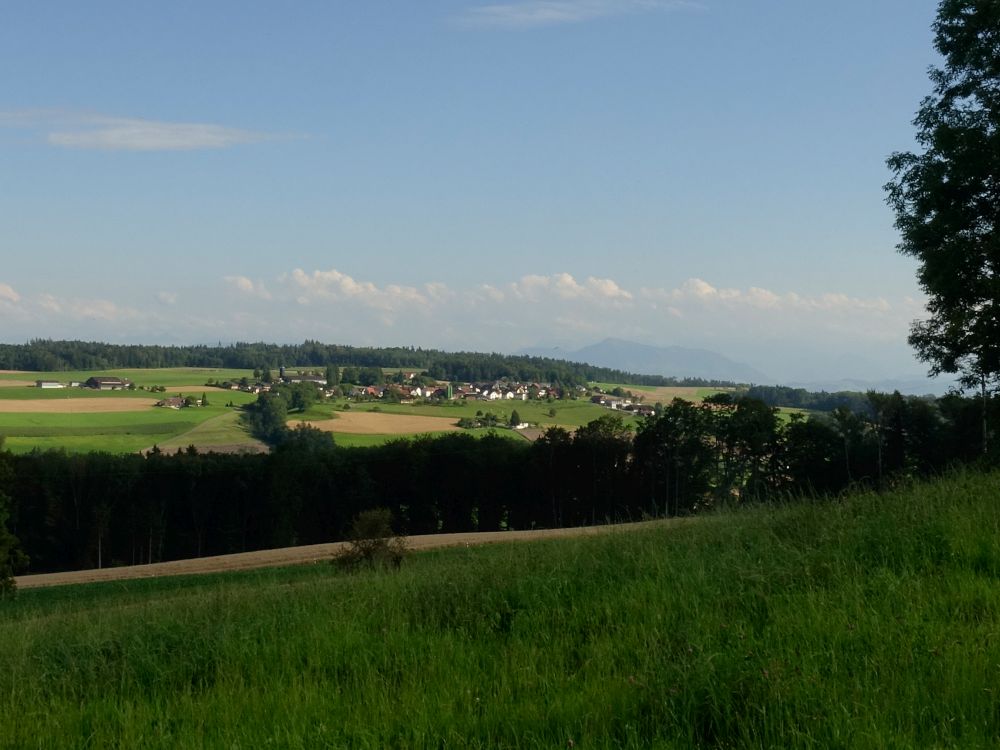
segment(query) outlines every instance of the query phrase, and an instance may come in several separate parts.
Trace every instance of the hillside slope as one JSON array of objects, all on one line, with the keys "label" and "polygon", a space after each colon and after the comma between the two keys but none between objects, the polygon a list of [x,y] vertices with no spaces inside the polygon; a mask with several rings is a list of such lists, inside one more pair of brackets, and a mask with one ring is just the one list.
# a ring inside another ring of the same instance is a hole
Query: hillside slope
[{"label": "hillside slope", "polygon": [[435,551],[415,556],[396,572],[339,573],[330,565],[315,565],[223,575],[26,590],[14,601],[0,602],[0,743],[12,747],[466,747],[995,747],[1000,739],[996,680],[1000,654],[1000,506],[996,503],[1000,474],[968,473],[883,495],[861,494],[840,501],[751,509],[672,526],[656,525],[629,533]]}]

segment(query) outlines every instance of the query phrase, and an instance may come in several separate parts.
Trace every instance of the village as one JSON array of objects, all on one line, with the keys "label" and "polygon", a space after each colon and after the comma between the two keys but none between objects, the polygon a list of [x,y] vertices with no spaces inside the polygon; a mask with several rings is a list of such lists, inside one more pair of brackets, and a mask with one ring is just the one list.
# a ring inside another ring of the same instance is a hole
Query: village
[{"label": "village", "polygon": [[526,382],[501,378],[484,382],[452,383],[434,380],[414,371],[401,371],[392,377],[382,376],[390,382],[362,385],[346,382],[331,384],[330,371],[325,375],[315,371],[291,371],[281,366],[277,379],[264,377],[253,380],[244,377],[239,381],[206,382],[207,386],[256,394],[265,393],[284,385],[313,384],[323,399],[345,398],[358,402],[375,402],[380,401],[405,404],[479,401],[484,402],[548,401],[585,398],[598,405],[613,410],[625,411],[638,416],[655,416],[654,406],[642,404],[643,396],[617,388],[611,394],[596,386],[567,388],[554,383]]},{"label": "village", "polygon": [[[320,400],[343,398],[358,403],[439,404],[477,402],[491,403],[574,400],[584,399],[610,410],[626,412],[635,416],[655,416],[656,412],[652,405],[642,403],[644,396],[617,388],[609,392],[596,385],[567,387],[550,382],[524,382],[514,379],[500,378],[487,381],[453,383],[435,380],[416,370],[401,370],[389,375],[381,373],[381,383],[358,384],[341,380],[341,368],[328,367],[325,372],[303,369],[292,370],[280,367],[276,376],[272,376],[266,367],[240,379],[217,380],[210,378],[204,383],[205,387],[254,394],[267,393],[285,386],[313,385]],[[165,392],[168,388],[158,385],[137,385],[128,378],[108,375],[96,375],[83,379],[72,379],[64,382],[52,379],[35,380],[35,387],[42,389],[84,388],[99,391],[132,391]],[[157,401],[155,405],[162,408],[178,409],[207,405],[207,397],[176,394]],[[343,373],[356,379],[377,380],[379,368],[367,368],[367,378],[358,377],[358,368],[344,368]]]}]

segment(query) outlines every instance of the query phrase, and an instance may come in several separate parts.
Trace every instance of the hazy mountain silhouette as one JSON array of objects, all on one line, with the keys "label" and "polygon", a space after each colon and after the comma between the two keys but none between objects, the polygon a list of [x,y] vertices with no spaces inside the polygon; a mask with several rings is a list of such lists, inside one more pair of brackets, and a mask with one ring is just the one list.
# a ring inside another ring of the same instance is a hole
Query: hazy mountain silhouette
[{"label": "hazy mountain silhouette", "polygon": [[618,369],[639,374],[671,376],[680,378],[693,377],[749,383],[772,383],[773,379],[747,364],[735,361],[710,350],[672,346],[657,347],[613,338],[608,338],[600,342],[577,350],[538,347],[520,350],[521,354],[550,357]]}]

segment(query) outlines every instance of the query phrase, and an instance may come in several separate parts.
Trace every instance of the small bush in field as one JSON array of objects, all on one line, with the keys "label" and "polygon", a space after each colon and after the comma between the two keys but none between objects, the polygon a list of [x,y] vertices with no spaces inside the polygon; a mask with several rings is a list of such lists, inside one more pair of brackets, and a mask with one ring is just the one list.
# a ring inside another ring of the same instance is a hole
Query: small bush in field
[{"label": "small bush in field", "polygon": [[391,565],[399,568],[407,551],[406,539],[394,533],[392,527],[393,516],[390,510],[385,508],[376,508],[359,513],[353,520],[349,536],[349,546],[335,556],[334,563],[348,569],[364,566],[374,567]]}]

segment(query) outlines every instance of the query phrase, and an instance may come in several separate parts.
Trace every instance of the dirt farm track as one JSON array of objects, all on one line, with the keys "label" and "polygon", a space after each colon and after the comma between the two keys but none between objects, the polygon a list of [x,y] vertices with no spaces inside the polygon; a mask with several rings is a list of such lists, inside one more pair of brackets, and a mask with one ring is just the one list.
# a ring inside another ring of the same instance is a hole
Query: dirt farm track
[{"label": "dirt farm track", "polygon": [[[73,584],[115,581],[176,575],[188,575],[250,570],[259,568],[321,563],[329,561],[334,554],[347,546],[346,541],[324,544],[275,549],[134,566],[18,576],[15,580],[20,589]],[[561,529],[522,531],[506,531],[412,536],[407,538],[408,547],[415,551],[447,547],[466,546],[614,533],[624,533],[635,529],[664,524],[674,525],[686,521],[677,519],[668,521],[652,521],[624,524]]]},{"label": "dirt farm track", "polygon": [[0,413],[43,413],[56,414],[129,412],[144,411],[157,404],[155,399],[123,397],[103,398],[30,399],[18,400],[0,400]]}]

